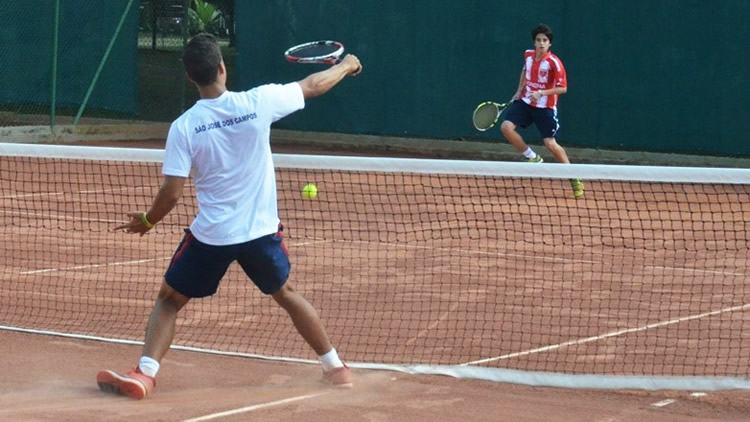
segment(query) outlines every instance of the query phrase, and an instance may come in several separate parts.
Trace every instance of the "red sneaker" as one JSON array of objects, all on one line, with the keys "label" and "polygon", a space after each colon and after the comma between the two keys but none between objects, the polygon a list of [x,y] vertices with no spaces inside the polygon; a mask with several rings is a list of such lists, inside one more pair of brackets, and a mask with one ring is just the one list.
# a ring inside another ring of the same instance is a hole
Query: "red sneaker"
[{"label": "red sneaker", "polygon": [[323,381],[335,387],[344,388],[350,388],[353,386],[352,379],[352,373],[350,368],[345,364],[343,365],[345,366],[326,371],[323,372]]},{"label": "red sneaker", "polygon": [[111,393],[124,395],[134,399],[140,400],[149,395],[155,386],[155,379],[143,374],[138,367],[124,375],[109,370],[104,370],[99,372],[96,377],[98,386],[102,391]]}]

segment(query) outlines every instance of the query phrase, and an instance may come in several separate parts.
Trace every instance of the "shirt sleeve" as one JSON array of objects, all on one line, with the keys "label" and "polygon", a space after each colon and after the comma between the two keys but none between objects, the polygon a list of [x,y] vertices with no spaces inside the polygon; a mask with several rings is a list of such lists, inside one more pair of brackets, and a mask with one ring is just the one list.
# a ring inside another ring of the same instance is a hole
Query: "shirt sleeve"
[{"label": "shirt sleeve", "polygon": [[166,142],[165,153],[162,169],[162,175],[169,176],[188,177],[190,173],[192,163],[187,136],[180,131],[178,124],[175,121],[170,127]]},{"label": "shirt sleeve", "polygon": [[301,86],[296,82],[286,84],[273,84],[263,85],[258,88],[259,95],[262,106],[265,112],[270,114],[272,123],[296,111],[304,108],[305,102]]},{"label": "shirt sleeve", "polygon": [[566,71],[562,62],[562,61],[558,60],[557,63],[558,67],[555,72],[554,87],[560,87],[567,88],[567,78]]}]

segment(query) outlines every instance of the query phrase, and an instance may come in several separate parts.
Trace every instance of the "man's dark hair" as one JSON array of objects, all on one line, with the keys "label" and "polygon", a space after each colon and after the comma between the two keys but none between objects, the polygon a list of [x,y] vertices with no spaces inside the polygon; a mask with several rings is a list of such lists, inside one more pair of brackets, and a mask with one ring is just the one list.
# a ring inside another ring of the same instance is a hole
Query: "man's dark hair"
[{"label": "man's dark hair", "polygon": [[553,34],[551,29],[548,25],[544,24],[539,24],[531,31],[532,39],[532,41],[535,41],[537,35],[541,33],[542,34],[546,35],[550,42],[551,44],[553,40]]},{"label": "man's dark hair", "polygon": [[191,38],[184,50],[182,57],[182,61],[186,72],[189,78],[197,84],[201,86],[205,86],[214,83],[217,79],[218,67],[222,60],[222,56],[221,51],[215,37],[210,34],[202,33]]}]

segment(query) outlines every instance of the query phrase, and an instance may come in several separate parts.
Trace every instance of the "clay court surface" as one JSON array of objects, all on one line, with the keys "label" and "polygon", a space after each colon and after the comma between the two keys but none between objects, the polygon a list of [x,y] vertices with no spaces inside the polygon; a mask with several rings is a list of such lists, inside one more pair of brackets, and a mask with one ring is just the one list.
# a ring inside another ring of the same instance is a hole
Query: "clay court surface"
[{"label": "clay court surface", "polygon": [[412,376],[391,372],[356,370],[356,387],[349,390],[329,389],[318,384],[319,370],[316,366],[265,362],[247,359],[205,355],[191,352],[171,351],[165,358],[155,394],[142,402],[101,393],[93,380],[98,369],[106,367],[126,368],[132,366],[139,353],[138,346],[124,346],[46,336],[0,332],[0,350],[6,363],[0,383],[0,420],[19,421],[182,421],[255,406],[255,410],[209,420],[232,421],[412,421],[641,421],[648,420],[671,421],[747,420],[750,398],[743,392],[712,393],[696,398],[685,392],[610,392],[561,389],[535,388],[478,381],[469,381],[437,376]]},{"label": "clay court surface", "polygon": [[[616,183],[590,183],[586,199],[578,202],[564,194],[564,183],[547,181],[519,188],[517,184],[478,180],[432,180],[427,176],[369,177],[318,172],[281,174],[279,201],[292,257],[294,285],[318,307],[340,352],[354,362],[457,364],[493,358],[488,365],[525,370],[612,374],[740,375],[747,367],[750,338],[746,333],[750,295],[746,286],[747,242],[745,224],[750,218],[747,188],[640,188],[635,194]],[[0,382],[0,420],[223,420],[387,421],[510,420],[632,421],[649,420],[746,420],[750,410],[747,392],[596,391],[540,388],[450,378],[356,369],[355,389],[334,391],[319,384],[319,367],[171,350],[163,363],[155,395],[140,403],[98,392],[93,378],[99,369],[125,370],[135,365],[140,346],[0,331],[0,351],[8,365]],[[31,317],[38,328],[87,333],[117,338],[139,339],[162,272],[189,218],[169,222],[142,239],[109,230],[131,207],[149,203],[157,184],[139,171],[110,178],[127,180],[126,188],[113,190],[85,168],[60,181],[63,191],[38,193],[59,206],[53,214],[25,198],[26,208],[3,213],[0,218],[14,218],[2,238],[7,262],[0,267],[5,294],[0,300],[6,325],[29,326]],[[312,358],[283,315],[247,285],[234,267],[216,298],[187,309],[178,323],[177,343],[241,352]],[[314,176],[321,193],[316,201],[301,202],[297,188]],[[28,194],[24,180],[4,192],[2,203],[11,207]],[[506,217],[519,215],[542,232],[532,238]],[[674,198],[703,201],[717,196],[732,198],[732,202],[674,206]],[[535,348],[593,337],[603,337],[537,354]],[[34,163],[17,167],[33,169],[31,179],[41,173]],[[42,227],[23,227],[41,218],[48,222]],[[633,331],[614,336],[601,336],[625,328]],[[452,194],[437,186],[457,187]],[[260,332],[260,343],[247,330]],[[656,322],[664,326],[640,329]],[[619,206],[602,209],[609,202]]]}]

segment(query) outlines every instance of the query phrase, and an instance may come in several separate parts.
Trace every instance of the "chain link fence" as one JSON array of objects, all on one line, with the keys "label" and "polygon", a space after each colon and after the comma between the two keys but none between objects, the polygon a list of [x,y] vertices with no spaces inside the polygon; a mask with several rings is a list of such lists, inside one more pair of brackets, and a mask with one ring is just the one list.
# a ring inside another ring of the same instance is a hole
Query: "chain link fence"
[{"label": "chain link fence", "polygon": [[[0,30],[0,70],[4,76],[4,83],[0,85],[0,128],[45,127],[54,134],[56,127],[103,123],[170,122],[197,100],[197,91],[185,78],[180,58],[183,47],[192,34],[209,31],[218,37],[224,53],[227,66],[233,68],[234,58],[234,0],[111,0],[105,3],[98,0],[25,0],[0,9],[0,18],[5,23]],[[15,141],[3,135],[0,141]]]},{"label": "chain link fence", "polygon": [[53,127],[57,122],[78,122],[86,109],[101,117],[133,116],[137,113],[135,52],[137,28],[134,0],[112,0],[109,7],[104,8],[95,0],[46,0],[27,0],[0,8],[0,18],[5,23],[0,31],[0,70],[4,76],[0,97],[1,122],[3,126],[48,124]]},{"label": "chain link fence", "polygon": [[227,67],[233,67],[235,55],[233,45],[234,30],[233,17],[234,1],[176,0],[141,0],[139,7],[138,58],[140,102],[139,117],[144,120],[171,121],[197,100],[197,93],[192,85],[183,78],[184,72],[180,59],[183,47],[191,35],[201,32],[208,32],[216,35],[222,48]]}]

